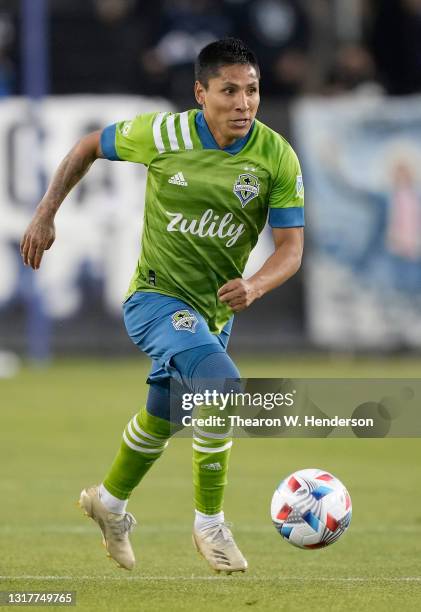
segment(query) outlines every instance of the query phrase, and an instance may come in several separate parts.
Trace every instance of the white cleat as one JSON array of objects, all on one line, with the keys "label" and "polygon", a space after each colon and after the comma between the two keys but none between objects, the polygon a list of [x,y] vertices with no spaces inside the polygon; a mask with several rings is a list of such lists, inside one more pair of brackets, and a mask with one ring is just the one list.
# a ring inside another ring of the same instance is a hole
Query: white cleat
[{"label": "white cleat", "polygon": [[133,515],[129,513],[119,514],[109,512],[100,500],[98,495],[99,487],[96,485],[82,490],[78,504],[85,512],[85,514],[97,522],[101,530],[103,537],[103,542],[108,552],[108,556],[115,560],[120,567],[129,570],[133,569],[135,565],[135,557],[129,539],[129,534],[133,529],[137,523]]},{"label": "white cleat", "polygon": [[216,526],[200,530],[193,529],[193,543],[197,550],[205,559],[209,563],[210,567],[218,573],[222,571],[228,574],[239,571],[245,572],[248,566],[248,564],[235,542],[232,534],[226,523],[222,523]]}]

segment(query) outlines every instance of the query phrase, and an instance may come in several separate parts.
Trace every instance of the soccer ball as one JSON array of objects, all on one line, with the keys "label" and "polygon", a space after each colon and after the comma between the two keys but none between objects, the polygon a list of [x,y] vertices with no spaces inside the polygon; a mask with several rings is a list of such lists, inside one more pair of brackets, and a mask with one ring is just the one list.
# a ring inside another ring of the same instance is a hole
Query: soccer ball
[{"label": "soccer ball", "polygon": [[271,507],[271,515],[274,526],[284,539],[299,548],[310,549],[325,547],[337,541],[349,526],[352,514],[352,507],[350,495],[342,483],[330,473],[319,469],[304,469],[293,473],[283,480],[276,489],[272,498]]}]

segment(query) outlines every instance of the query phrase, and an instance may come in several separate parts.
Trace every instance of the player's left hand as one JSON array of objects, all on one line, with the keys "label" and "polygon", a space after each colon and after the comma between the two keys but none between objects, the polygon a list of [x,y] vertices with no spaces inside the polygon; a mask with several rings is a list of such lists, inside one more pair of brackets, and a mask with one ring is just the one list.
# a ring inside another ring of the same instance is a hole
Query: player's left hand
[{"label": "player's left hand", "polygon": [[227,303],[235,313],[247,308],[258,296],[253,284],[251,281],[240,278],[236,278],[229,281],[220,288],[217,295],[221,302]]}]

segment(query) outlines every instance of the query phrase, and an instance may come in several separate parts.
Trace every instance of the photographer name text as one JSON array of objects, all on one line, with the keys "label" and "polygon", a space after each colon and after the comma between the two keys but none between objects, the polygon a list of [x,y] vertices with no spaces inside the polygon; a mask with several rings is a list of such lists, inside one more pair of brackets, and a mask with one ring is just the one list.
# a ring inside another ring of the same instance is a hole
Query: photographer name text
[{"label": "photographer name text", "polygon": [[244,417],[237,415],[216,416],[212,415],[205,417],[194,417],[190,415],[183,415],[182,422],[183,426],[200,427],[226,427],[227,425],[231,427],[283,427],[287,428],[306,427],[374,427],[374,419],[370,418],[345,418],[337,416],[326,418],[318,418],[313,416],[285,415],[281,417]]}]

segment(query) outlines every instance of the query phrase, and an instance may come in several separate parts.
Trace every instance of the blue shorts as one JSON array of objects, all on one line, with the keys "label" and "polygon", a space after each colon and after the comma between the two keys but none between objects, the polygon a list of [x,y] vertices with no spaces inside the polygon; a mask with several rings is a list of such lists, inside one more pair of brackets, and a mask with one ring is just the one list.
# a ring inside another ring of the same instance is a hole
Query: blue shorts
[{"label": "blue shorts", "polygon": [[180,377],[177,371],[171,364],[171,357],[183,351],[200,346],[213,344],[216,352],[226,352],[233,321],[233,316],[219,335],[211,334],[205,319],[195,310],[181,300],[155,292],[136,292],[125,302],[123,307],[125,324],[128,334],[134,343],[153,360],[148,382],[162,380],[172,377],[180,381]]}]

